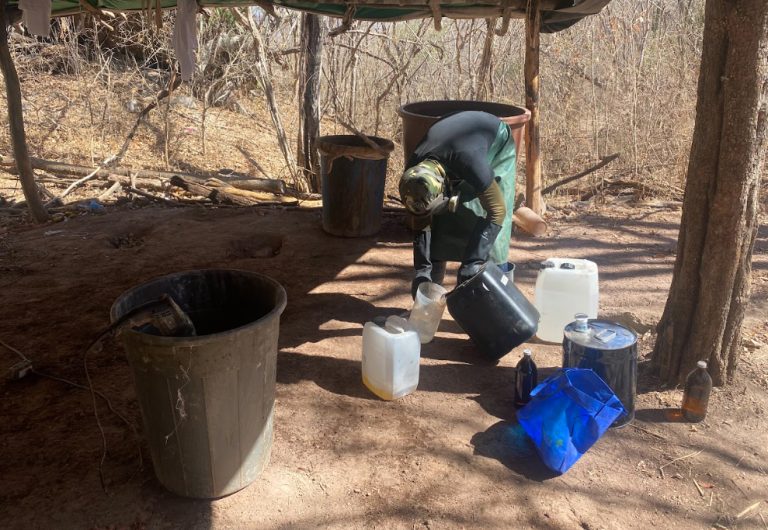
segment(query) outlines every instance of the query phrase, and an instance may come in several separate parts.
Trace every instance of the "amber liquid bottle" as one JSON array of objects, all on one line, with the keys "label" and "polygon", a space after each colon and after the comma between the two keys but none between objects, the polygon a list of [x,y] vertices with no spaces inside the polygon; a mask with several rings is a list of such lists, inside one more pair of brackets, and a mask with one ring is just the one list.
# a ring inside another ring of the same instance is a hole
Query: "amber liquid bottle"
[{"label": "amber liquid bottle", "polygon": [[710,394],[712,387],[712,381],[710,376],[707,371],[707,363],[704,361],[699,361],[696,368],[687,376],[684,392],[682,406],[682,413],[685,419],[691,422],[700,422],[705,418]]},{"label": "amber liquid bottle", "polygon": [[519,407],[524,405],[531,400],[530,393],[537,385],[537,368],[532,358],[531,350],[526,349],[522,358],[518,363],[516,367],[515,404]]}]

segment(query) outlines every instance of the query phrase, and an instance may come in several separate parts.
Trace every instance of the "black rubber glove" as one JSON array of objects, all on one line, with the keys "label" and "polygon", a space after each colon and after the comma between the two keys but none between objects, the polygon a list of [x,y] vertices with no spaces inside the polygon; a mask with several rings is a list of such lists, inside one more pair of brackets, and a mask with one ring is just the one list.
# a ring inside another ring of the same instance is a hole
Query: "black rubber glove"
[{"label": "black rubber glove", "polygon": [[470,236],[461,265],[458,272],[457,280],[458,284],[463,283],[479,273],[485,263],[488,259],[494,243],[502,227],[486,219],[478,222]]}]

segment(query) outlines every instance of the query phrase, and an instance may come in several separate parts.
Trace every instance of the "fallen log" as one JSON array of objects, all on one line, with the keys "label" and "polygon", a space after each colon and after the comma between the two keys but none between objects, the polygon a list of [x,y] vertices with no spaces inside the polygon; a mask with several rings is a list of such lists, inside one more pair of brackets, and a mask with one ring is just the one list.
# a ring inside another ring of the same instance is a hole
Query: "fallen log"
[{"label": "fallen log", "polygon": [[184,175],[175,175],[170,178],[170,183],[195,195],[207,198],[216,203],[243,206],[249,206],[261,204],[274,204],[293,205],[298,203],[297,199],[271,193],[244,190],[225,185],[214,186],[202,183],[198,180]]},{"label": "fallen log", "polygon": [[[104,168],[96,170],[94,177],[105,178],[111,175],[119,175],[128,177],[132,175],[139,179],[153,179],[170,180],[173,176],[178,175],[189,180],[195,180],[203,183],[207,180],[213,178],[220,179],[221,175],[214,172],[202,172],[198,175],[168,171],[121,168]],[[34,157],[30,157],[33,168],[47,171],[51,173],[68,175],[87,176],[94,172],[95,168],[91,167],[47,160]],[[238,179],[234,182],[248,181],[248,189],[269,192],[277,194],[284,194],[286,189],[284,180],[279,179],[254,178]],[[13,157],[0,155],[0,167],[11,174],[16,172],[16,163]]]},{"label": "fallen log", "polygon": [[167,188],[167,184],[164,184],[161,179],[150,179],[146,178],[142,179],[128,177],[121,175],[111,174],[108,178],[109,182],[118,183],[123,186],[127,185],[139,188],[144,188],[151,191],[163,191]]},{"label": "fallen log", "polygon": [[298,199],[291,197],[271,193],[246,190],[230,186],[225,186],[221,187],[216,187],[215,190],[220,193],[225,193],[230,196],[236,196],[245,198],[253,201],[256,203],[266,202],[284,204],[298,204]]}]

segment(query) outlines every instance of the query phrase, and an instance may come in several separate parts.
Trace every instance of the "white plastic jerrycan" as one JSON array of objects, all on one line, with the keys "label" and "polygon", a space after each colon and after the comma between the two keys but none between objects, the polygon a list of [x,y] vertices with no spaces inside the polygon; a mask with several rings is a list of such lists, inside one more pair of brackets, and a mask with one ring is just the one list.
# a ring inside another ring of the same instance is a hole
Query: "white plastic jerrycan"
[{"label": "white plastic jerrycan", "polygon": [[582,259],[558,258],[550,258],[543,262],[535,284],[535,306],[540,314],[537,337],[543,341],[559,343],[563,341],[565,326],[573,321],[573,314],[584,313],[590,318],[597,318],[599,306],[598,267],[594,262]]},{"label": "white plastic jerrycan", "polygon": [[383,327],[371,322],[365,324],[363,333],[362,376],[365,386],[383,400],[393,400],[404,396],[412,392],[417,388],[419,376],[420,343],[418,334],[405,318],[397,316],[390,316]]},{"label": "white plastic jerrycan", "polygon": [[442,318],[446,305],[446,289],[438,284],[430,282],[426,282],[419,285],[415,297],[414,304],[409,317],[408,321],[417,331],[421,344],[427,344],[433,339]]}]

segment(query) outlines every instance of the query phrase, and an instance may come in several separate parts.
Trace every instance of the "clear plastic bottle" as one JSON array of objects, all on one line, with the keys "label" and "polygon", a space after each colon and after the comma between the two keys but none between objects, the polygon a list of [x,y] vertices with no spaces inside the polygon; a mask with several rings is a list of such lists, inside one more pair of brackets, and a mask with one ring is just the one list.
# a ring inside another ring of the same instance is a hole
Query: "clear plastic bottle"
[{"label": "clear plastic bottle", "polygon": [[532,358],[532,351],[525,348],[522,359],[518,363],[516,367],[515,399],[515,403],[518,407],[524,405],[530,401],[530,394],[537,384],[537,368]]},{"label": "clear plastic bottle", "polygon": [[419,287],[416,293],[413,307],[410,314],[409,321],[418,333],[421,343],[424,344],[431,342],[440,324],[446,305],[446,289],[436,283],[428,282],[424,282]]},{"label": "clear plastic bottle", "polygon": [[712,380],[707,370],[707,363],[704,361],[698,361],[696,369],[689,373],[686,380],[682,405],[682,413],[685,419],[691,422],[700,422],[706,417],[708,402],[712,387]]}]

